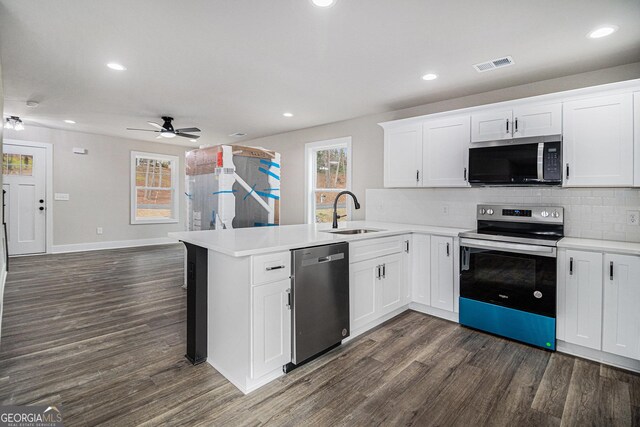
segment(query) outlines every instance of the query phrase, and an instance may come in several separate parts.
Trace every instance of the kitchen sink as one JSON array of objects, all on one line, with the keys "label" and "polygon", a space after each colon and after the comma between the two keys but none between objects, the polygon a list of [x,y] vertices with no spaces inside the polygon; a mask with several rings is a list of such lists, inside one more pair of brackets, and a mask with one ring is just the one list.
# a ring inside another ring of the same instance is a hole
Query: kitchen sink
[{"label": "kitchen sink", "polygon": [[366,229],[360,228],[362,229],[348,229],[328,230],[324,231],[326,232],[336,234],[352,235],[355,234],[362,234],[381,231],[382,230],[372,229]]}]

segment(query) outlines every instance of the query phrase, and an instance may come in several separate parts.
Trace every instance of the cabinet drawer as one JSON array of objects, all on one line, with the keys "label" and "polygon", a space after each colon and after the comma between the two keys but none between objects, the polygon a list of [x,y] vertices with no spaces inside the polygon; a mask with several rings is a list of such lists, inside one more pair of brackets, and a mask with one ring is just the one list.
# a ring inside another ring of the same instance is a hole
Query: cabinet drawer
[{"label": "cabinet drawer", "polygon": [[284,252],[281,252],[263,255],[255,256],[252,257],[252,284],[256,285],[281,280],[290,277],[291,263],[291,254],[288,250]]},{"label": "cabinet drawer", "polygon": [[402,252],[406,249],[406,241],[410,238],[407,236],[391,236],[393,237],[379,238],[375,239],[349,243],[349,259],[350,263],[353,263],[379,257]]}]

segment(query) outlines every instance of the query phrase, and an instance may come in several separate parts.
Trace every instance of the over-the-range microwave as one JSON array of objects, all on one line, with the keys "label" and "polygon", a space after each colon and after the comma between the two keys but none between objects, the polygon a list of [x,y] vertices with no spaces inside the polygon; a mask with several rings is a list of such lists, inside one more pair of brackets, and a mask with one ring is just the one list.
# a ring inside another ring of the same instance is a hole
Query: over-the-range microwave
[{"label": "over-the-range microwave", "polygon": [[562,185],[562,139],[559,134],[552,137],[542,137],[524,138],[515,140],[495,141],[474,144],[469,150],[469,184],[480,186],[515,186]]}]

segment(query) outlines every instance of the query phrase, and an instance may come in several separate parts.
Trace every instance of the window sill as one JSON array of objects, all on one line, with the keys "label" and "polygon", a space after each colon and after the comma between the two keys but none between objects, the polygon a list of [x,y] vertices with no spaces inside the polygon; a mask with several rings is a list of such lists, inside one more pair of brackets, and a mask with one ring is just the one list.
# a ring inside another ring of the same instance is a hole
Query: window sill
[{"label": "window sill", "polygon": [[174,224],[179,223],[179,219],[132,219],[131,221],[131,225],[156,224]]}]

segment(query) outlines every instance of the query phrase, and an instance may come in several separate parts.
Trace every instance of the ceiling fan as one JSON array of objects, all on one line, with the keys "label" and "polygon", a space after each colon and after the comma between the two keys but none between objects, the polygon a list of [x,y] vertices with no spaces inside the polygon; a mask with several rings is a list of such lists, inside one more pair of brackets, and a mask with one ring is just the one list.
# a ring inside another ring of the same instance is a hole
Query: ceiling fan
[{"label": "ceiling fan", "polygon": [[127,128],[127,130],[132,130],[152,132],[159,133],[158,138],[174,138],[175,136],[179,136],[192,139],[198,139],[201,135],[193,135],[188,132],[202,132],[199,128],[194,127],[186,128],[174,129],[171,123],[174,119],[172,117],[164,116],[160,118],[164,121],[163,125],[158,124],[154,122],[149,121],[148,124],[158,129],[157,130],[132,128]]}]

